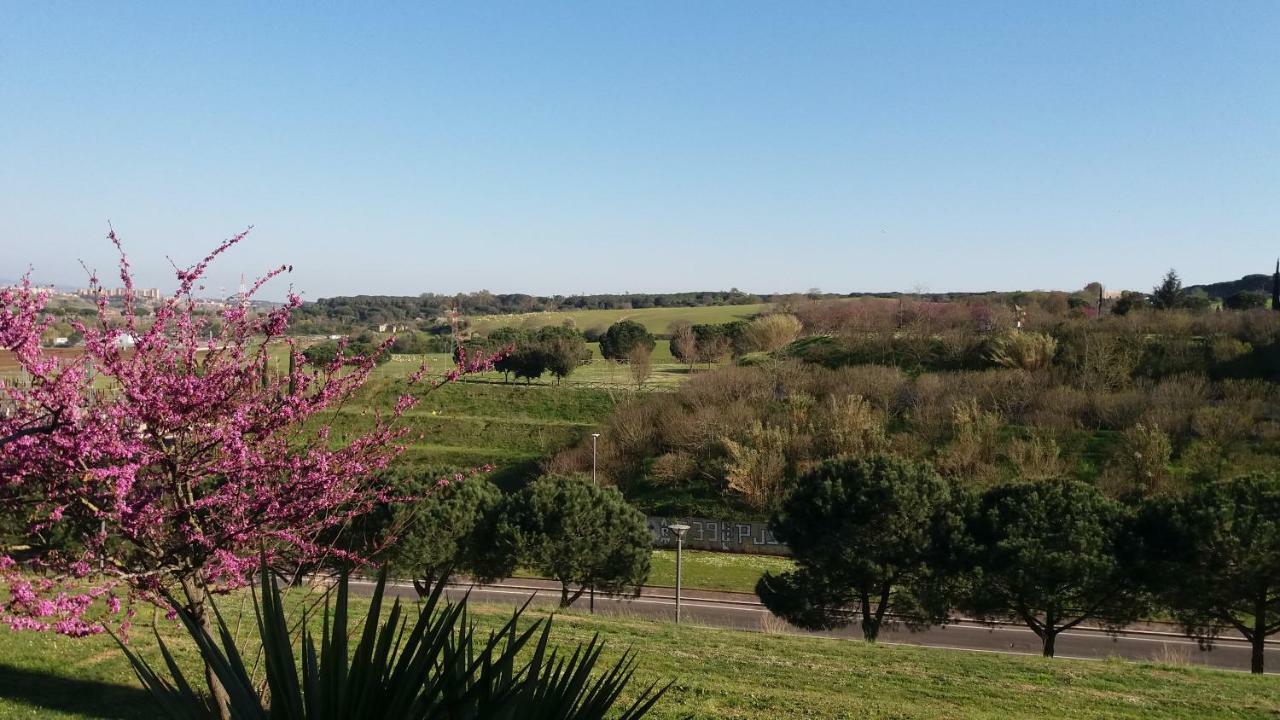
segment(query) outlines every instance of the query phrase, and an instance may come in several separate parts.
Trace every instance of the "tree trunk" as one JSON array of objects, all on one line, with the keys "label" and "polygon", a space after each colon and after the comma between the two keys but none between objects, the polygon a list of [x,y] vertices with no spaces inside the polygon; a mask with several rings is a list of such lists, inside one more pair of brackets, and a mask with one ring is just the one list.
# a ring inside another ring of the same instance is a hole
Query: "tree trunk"
[{"label": "tree trunk", "polygon": [[[206,635],[212,638],[217,638],[209,615],[207,604],[208,595],[205,588],[190,578],[181,580],[181,586],[188,603],[188,609]],[[213,671],[211,665],[205,661],[205,678],[220,720],[232,720],[229,705],[229,695],[219,679]]]},{"label": "tree trunk", "polygon": [[862,618],[861,627],[864,636],[864,640],[871,643],[875,643],[877,639],[880,626],[879,619],[872,613],[869,594],[864,592],[860,596]]},{"label": "tree trunk", "polygon": [[437,582],[441,580],[429,573],[424,573],[422,577],[413,579],[413,584],[415,591],[420,599],[425,598],[431,594]]},{"label": "tree trunk", "polygon": [[1050,628],[1046,627],[1043,633],[1042,640],[1042,653],[1044,657],[1053,658],[1055,651],[1055,645],[1057,632]]},{"label": "tree trunk", "polygon": [[1265,591],[1257,600],[1255,604],[1254,625],[1254,631],[1249,639],[1252,647],[1251,658],[1251,673],[1256,674],[1264,674],[1264,668],[1266,629],[1266,596]]}]

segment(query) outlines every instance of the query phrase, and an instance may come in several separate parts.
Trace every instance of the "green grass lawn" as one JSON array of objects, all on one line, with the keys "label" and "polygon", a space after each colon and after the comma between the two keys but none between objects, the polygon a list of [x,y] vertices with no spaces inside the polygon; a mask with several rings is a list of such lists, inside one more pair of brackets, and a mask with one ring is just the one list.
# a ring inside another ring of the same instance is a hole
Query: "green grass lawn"
[{"label": "green grass lawn", "polygon": [[[684,550],[682,587],[690,589],[752,593],[759,578],[766,571],[781,572],[793,568],[793,562],[786,557]],[[673,587],[675,583],[675,550],[654,550],[647,585]],[[517,572],[518,577],[540,577],[534,570],[522,569]]]},{"label": "green grass lawn", "polygon": [[666,333],[670,324],[681,320],[696,324],[718,324],[748,319],[772,309],[772,303],[744,305],[695,307],[651,308],[628,310],[582,310],[471,317],[472,328],[481,334],[495,328],[513,326],[531,328],[562,324],[566,319],[572,320],[575,327],[581,330],[596,329],[603,331],[610,325],[622,320],[631,320],[642,323],[652,334]]},{"label": "green grass lawn", "polygon": [[[860,642],[702,628],[623,617],[591,616],[573,612],[557,615],[555,641],[562,644],[584,641],[597,632],[607,643],[606,662],[630,647],[639,653],[635,687],[674,680],[673,687],[652,717],[659,719],[686,717],[755,720],[762,718],[850,719],[855,718],[1016,718],[1066,720],[1090,718],[1269,718],[1280,714],[1280,678],[1176,666],[1060,660],[899,646],[875,646]],[[0,629],[0,718],[54,720],[98,718],[124,719],[157,717],[149,698],[139,690],[123,657],[106,636],[79,640]],[[475,606],[474,617],[483,627],[494,627],[510,614],[509,608]],[[144,612],[133,634],[138,647],[150,648],[150,612]],[[180,662],[194,670],[197,660],[188,642],[179,638],[175,645]],[[159,628],[165,636],[179,637],[175,625],[160,619]],[[224,599],[223,609],[234,614],[239,603]]]},{"label": "green grass lawn", "polygon": [[[683,554],[682,583],[684,587],[695,589],[752,593],[759,578],[766,571],[781,572],[791,569],[795,565],[789,558],[774,556],[685,550]],[[651,571],[647,584],[672,587],[675,583],[675,550],[655,550],[651,563]]]}]

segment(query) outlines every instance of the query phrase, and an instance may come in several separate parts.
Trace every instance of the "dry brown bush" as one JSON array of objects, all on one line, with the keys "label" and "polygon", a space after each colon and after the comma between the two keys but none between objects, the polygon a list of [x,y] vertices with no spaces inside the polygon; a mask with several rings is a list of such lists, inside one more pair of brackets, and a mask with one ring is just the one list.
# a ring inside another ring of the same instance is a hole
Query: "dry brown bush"
[{"label": "dry brown bush", "polygon": [[1068,466],[1056,441],[1047,433],[1039,432],[1026,439],[1015,439],[1008,444],[1005,454],[1016,480],[1035,482],[1054,480],[1064,477],[1068,471]]},{"label": "dry brown bush", "polygon": [[1168,435],[1160,428],[1139,423],[1123,432],[1109,465],[1104,471],[1100,481],[1102,488],[1114,497],[1147,497],[1174,492],[1180,488],[1170,469],[1172,447]]},{"label": "dry brown bush", "polygon": [[1197,409],[1206,405],[1209,399],[1209,381],[1204,377],[1199,375],[1181,374],[1160,381],[1151,389],[1148,408],[1142,419],[1149,426],[1156,426],[1176,436],[1183,436],[1190,432],[1192,415]]},{"label": "dry brown bush", "polygon": [[992,338],[988,344],[986,354],[990,361],[1001,367],[1032,372],[1048,369],[1058,349],[1056,339],[1045,333],[1021,331],[1004,332]]},{"label": "dry brown bush", "polygon": [[641,344],[634,347],[627,355],[628,372],[637,388],[641,388],[651,375],[653,370],[652,349]]},{"label": "dry brown bush", "polygon": [[802,323],[796,316],[782,313],[776,313],[757,318],[751,321],[745,331],[749,348],[756,351],[771,352],[778,350],[796,340],[800,335],[803,329]]},{"label": "dry brown bush", "polygon": [[821,405],[817,413],[817,421],[811,428],[817,438],[816,451],[828,458],[848,454],[861,455],[882,451],[886,447],[885,414],[858,395],[850,395],[843,397],[829,397]]},{"label": "dry brown bush", "polygon": [[752,507],[758,510],[770,510],[776,508],[782,497],[788,465],[786,450],[788,443],[788,431],[778,427],[767,427],[755,422],[749,429],[741,442],[727,437],[721,439],[727,456],[726,467],[726,479],[728,487],[739,494]]},{"label": "dry brown bush", "polygon": [[1069,386],[1061,385],[1048,387],[1033,397],[1030,406],[1024,414],[1024,421],[1027,425],[1059,431],[1067,431],[1083,427],[1091,416],[1092,401],[1088,392]]},{"label": "dry brown bush", "polygon": [[[1150,404],[1148,392],[1141,388],[1129,388],[1110,392],[1095,392],[1089,393],[1090,404],[1084,421],[1093,428],[1121,430],[1130,427],[1149,414]],[[1162,426],[1161,417],[1147,417],[1147,422]]]},{"label": "dry brown bush", "polygon": [[697,464],[688,455],[678,452],[667,452],[653,459],[649,472],[649,477],[660,484],[673,485],[678,485],[688,480],[695,470]]},{"label": "dry brown bush", "polygon": [[981,408],[1009,417],[1021,417],[1032,404],[1035,396],[1043,391],[1043,378],[1020,370],[995,370],[960,372],[949,375],[950,383],[954,388],[951,394],[952,402],[972,398]]},{"label": "dry brown bush", "polygon": [[952,480],[975,486],[991,485],[1000,479],[997,465],[1000,449],[999,432],[1004,420],[996,413],[982,410],[974,400],[955,404],[952,409],[951,440],[939,450],[936,462],[939,472]]}]

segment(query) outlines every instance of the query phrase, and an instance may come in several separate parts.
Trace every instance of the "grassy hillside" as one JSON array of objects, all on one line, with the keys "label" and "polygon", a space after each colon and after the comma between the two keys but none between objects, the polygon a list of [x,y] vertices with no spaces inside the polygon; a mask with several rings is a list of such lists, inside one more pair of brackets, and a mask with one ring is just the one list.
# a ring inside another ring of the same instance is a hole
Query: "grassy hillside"
[{"label": "grassy hillside", "polygon": [[[588,434],[613,409],[614,399],[608,390],[588,388],[527,387],[490,382],[460,382],[442,386],[425,395],[421,403],[405,415],[404,424],[410,432],[406,454],[396,462],[402,467],[432,468],[492,464],[501,467],[529,463]],[[385,369],[396,364],[385,365],[357,398],[334,417],[325,419],[331,422],[335,440],[354,435],[366,427],[372,410],[390,408],[405,387],[402,364],[400,378]]]},{"label": "grassy hillside", "polygon": [[730,322],[736,320],[745,320],[771,309],[772,304],[760,304],[700,307],[649,308],[633,310],[588,310],[483,316],[472,318],[472,328],[481,333],[500,327],[514,326],[534,328],[561,324],[567,319],[571,319],[577,328],[583,331],[594,328],[603,330],[613,323],[626,319],[642,323],[651,333],[665,333],[672,322],[683,320],[694,324]]},{"label": "grassy hillside", "polygon": [[[859,718],[950,718],[1082,720],[1088,718],[1268,718],[1280,714],[1280,679],[1178,666],[1061,660],[900,646],[875,646],[860,642],[702,628],[621,617],[590,616],[574,612],[557,614],[555,640],[563,644],[586,640],[598,632],[607,643],[606,661],[631,647],[639,653],[635,687],[674,679],[674,685],[653,716],[657,720],[684,717],[729,719],[788,718],[834,719]],[[80,640],[0,629],[0,718],[44,720],[153,718],[156,712],[110,639],[103,636]],[[475,617],[483,627],[493,627],[509,615],[509,607],[476,607]],[[137,647],[151,648],[150,613],[143,612],[133,634]],[[188,641],[176,641],[179,662],[194,670],[197,660]],[[177,637],[175,624],[161,620],[159,628],[165,636]],[[224,600],[224,608],[234,613],[241,604]]]}]

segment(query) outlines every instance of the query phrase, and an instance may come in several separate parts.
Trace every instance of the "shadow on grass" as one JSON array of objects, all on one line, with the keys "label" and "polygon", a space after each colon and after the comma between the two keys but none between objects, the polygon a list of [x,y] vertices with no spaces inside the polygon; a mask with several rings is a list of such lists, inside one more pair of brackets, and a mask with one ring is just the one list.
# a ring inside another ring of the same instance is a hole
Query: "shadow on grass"
[{"label": "shadow on grass", "polygon": [[0,662],[0,698],[23,703],[44,710],[80,714],[86,717],[107,720],[137,720],[159,717],[159,709],[149,694],[143,689],[93,680],[79,679],[37,672],[14,667]]}]

